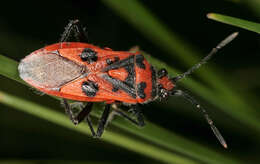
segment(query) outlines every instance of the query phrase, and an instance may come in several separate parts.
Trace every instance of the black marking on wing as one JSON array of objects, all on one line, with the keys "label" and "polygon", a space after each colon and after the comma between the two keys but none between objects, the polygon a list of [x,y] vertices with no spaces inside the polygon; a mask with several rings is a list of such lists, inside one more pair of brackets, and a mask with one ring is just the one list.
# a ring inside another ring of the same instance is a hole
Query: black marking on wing
[{"label": "black marking on wing", "polygon": [[121,59],[117,56],[114,57],[114,62],[116,62],[120,60]]},{"label": "black marking on wing", "polygon": [[138,84],[137,87],[137,92],[139,97],[143,99],[147,96],[146,95],[144,91],[144,90],[147,86],[146,82],[142,82]]},{"label": "black marking on wing", "polygon": [[113,85],[113,89],[112,90],[113,92],[117,92],[119,89],[117,86]]},{"label": "black marking on wing", "polygon": [[136,98],[136,92],[134,88],[129,86],[124,82],[120,80],[113,78],[106,74],[105,73],[102,77],[106,80],[113,84],[114,88],[115,88],[115,87],[120,89],[124,91],[134,98]]},{"label": "black marking on wing", "polygon": [[88,80],[89,81],[84,81],[82,84],[82,91],[89,97],[94,97],[98,91],[99,89],[99,88],[98,84],[92,81]]},{"label": "black marking on wing", "polygon": [[144,59],[144,56],[140,54],[136,55],[135,58],[136,64],[139,68],[144,69],[145,69],[145,64],[143,63]]},{"label": "black marking on wing", "polygon": [[123,90],[124,91],[131,96],[131,97],[136,98],[136,83],[135,85],[136,74],[134,66],[136,65],[134,65],[135,59],[134,61],[135,56],[133,55],[127,58],[122,60],[116,59],[115,58],[115,62],[109,65],[102,70],[102,72],[107,72],[107,71],[121,68],[125,68],[128,73],[128,75],[124,81],[119,80],[112,77],[108,75],[107,74],[102,77],[114,85],[113,86],[113,90],[111,91],[115,92],[119,89]]},{"label": "black marking on wing", "polygon": [[154,67],[152,66],[150,67],[152,74],[152,93],[151,94],[152,98],[156,97],[157,93],[156,77],[156,72]]},{"label": "black marking on wing", "polygon": [[113,63],[110,65],[109,65],[102,70],[102,72],[106,72],[110,70],[121,68],[121,67],[125,67],[131,65],[134,67],[134,56],[135,55],[131,56],[125,59],[121,60],[118,61]]},{"label": "black marking on wing", "polygon": [[128,85],[133,87],[134,88],[135,88],[135,84],[136,74],[134,67],[134,65],[129,65],[125,67],[125,68],[128,73],[128,75],[126,79],[125,78],[125,83],[128,84]]}]

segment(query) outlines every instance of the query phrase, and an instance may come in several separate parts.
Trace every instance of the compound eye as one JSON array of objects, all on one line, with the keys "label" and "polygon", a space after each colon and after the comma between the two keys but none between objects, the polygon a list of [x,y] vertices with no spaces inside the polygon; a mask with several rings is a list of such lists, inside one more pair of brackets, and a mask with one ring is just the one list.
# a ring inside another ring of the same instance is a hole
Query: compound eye
[{"label": "compound eye", "polygon": [[158,86],[158,94],[160,98],[164,98],[168,97],[168,91],[164,88],[163,87],[160,83]]},{"label": "compound eye", "polygon": [[168,73],[166,69],[162,69],[158,71],[157,75],[159,79],[160,79],[168,75]]},{"label": "compound eye", "polygon": [[84,61],[88,62],[90,64],[97,61],[98,57],[97,54],[98,53],[94,51],[90,48],[85,48],[80,55],[80,59],[81,57],[82,61]]},{"label": "compound eye", "polygon": [[168,97],[168,93],[167,90],[163,89],[161,89],[159,94],[161,95],[158,95],[162,98],[164,98]]}]

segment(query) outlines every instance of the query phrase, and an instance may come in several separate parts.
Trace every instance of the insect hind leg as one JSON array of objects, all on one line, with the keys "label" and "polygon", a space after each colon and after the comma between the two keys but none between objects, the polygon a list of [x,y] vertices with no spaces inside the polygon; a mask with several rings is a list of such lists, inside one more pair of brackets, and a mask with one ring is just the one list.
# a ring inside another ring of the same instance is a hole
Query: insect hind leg
[{"label": "insect hind leg", "polygon": [[131,118],[130,116],[117,107],[118,106],[114,103],[112,106],[113,110],[110,112],[111,105],[109,104],[107,104],[99,122],[99,123],[96,134],[95,138],[99,138],[101,137],[103,133],[105,128],[108,124],[114,117],[116,115],[120,116],[134,124],[140,127],[142,127],[145,125],[144,120],[143,114],[142,114],[141,110],[139,110],[136,106],[136,105],[132,108],[131,112],[135,115],[136,119]]},{"label": "insect hind leg", "polygon": [[130,116],[125,112],[118,108],[116,104],[113,104],[113,107],[114,109],[110,117],[111,117],[110,120],[112,120],[113,116],[116,115],[117,115],[125,119],[130,122],[139,127],[141,127],[145,126],[145,124],[143,114],[141,110],[139,109],[137,105],[133,105],[129,111],[133,114],[135,118],[133,118]]},{"label": "insect hind leg", "polygon": [[[93,103],[92,102],[88,102],[86,106],[84,107],[80,104],[81,105],[77,104],[76,105],[74,104],[69,104],[67,100],[65,99],[63,99],[63,103],[65,108],[65,112],[69,117],[72,122],[76,125],[83,121],[85,119],[86,119],[86,123],[87,122],[92,134],[92,136],[96,137],[96,134],[93,127],[92,123],[90,119],[89,114],[91,112],[93,105]],[[80,108],[83,108],[77,116],[74,116],[74,112],[71,110],[76,106],[80,106]]]},{"label": "insect hind leg", "polygon": [[111,105],[109,104],[108,103],[105,107],[105,109],[100,119],[97,130],[96,137],[99,138],[101,137],[103,133],[105,128],[107,125],[109,121],[109,118],[108,120],[110,113],[110,109]]}]

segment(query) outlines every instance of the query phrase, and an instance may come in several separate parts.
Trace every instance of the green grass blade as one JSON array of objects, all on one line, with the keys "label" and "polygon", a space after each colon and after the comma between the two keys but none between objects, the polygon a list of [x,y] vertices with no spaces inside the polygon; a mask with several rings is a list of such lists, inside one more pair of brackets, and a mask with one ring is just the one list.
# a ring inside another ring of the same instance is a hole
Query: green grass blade
[{"label": "green grass blade", "polygon": [[260,34],[260,24],[258,23],[253,22],[237,18],[233,17],[227,16],[220,14],[212,13],[210,13],[206,16],[210,19],[224,23],[238,27],[251,31],[255,32],[259,34]]},{"label": "green grass blade", "polygon": [[18,63],[15,61],[5,56],[1,55],[0,56],[0,66],[1,66],[0,70],[0,74],[14,80],[22,83],[25,84],[19,77],[18,70],[17,72],[18,67]]},{"label": "green grass blade", "polygon": [[[231,159],[223,155],[187,140],[182,138],[175,134],[159,127],[151,123],[147,122],[147,126],[143,130],[138,130],[132,126],[129,126],[125,121],[119,122],[116,120],[111,123],[120,128],[139,136],[160,146],[158,147],[146,144],[128,137],[117,134],[107,131],[104,136],[104,140],[131,150],[157,159],[165,162],[174,161],[184,161],[184,163],[193,163],[193,161],[178,156],[161,148],[165,147],[169,150],[176,151],[194,158],[207,163],[219,163],[220,160],[223,163],[240,163],[234,159]],[[11,106],[15,108],[34,115],[41,118],[68,128],[74,130],[76,130],[85,134],[90,134],[88,129],[85,125],[81,125],[76,128],[75,127],[64,114],[61,114],[39,105],[8,94],[6,93],[0,92],[0,102]],[[7,77],[13,79],[18,79],[19,83],[21,80],[17,77],[18,73],[13,73],[17,71],[17,63],[10,59],[6,58],[5,62],[10,63],[8,68],[10,72]],[[0,70],[0,74],[2,74],[2,70]],[[0,57],[1,60],[1,54]]]},{"label": "green grass blade", "polygon": [[[87,124],[81,124],[76,127],[70,121],[65,115],[50,109],[34,103],[16,96],[11,95],[4,92],[0,91],[0,102],[4,104],[12,107],[19,110],[30,114],[48,121],[64,127],[90,136],[91,134]],[[198,163],[186,158],[170,152],[163,149],[158,146],[144,142],[140,140],[128,137],[128,136],[115,133],[108,131],[107,130],[102,139],[109,142],[114,144],[128,149],[158,160],[167,163],[174,163],[193,164]]]},{"label": "green grass blade", "polygon": [[152,42],[156,45],[169,52],[172,54],[176,55],[185,62],[191,64],[199,60],[194,56],[200,56],[195,48],[188,44],[179,36],[166,27],[158,18],[140,3],[140,1],[134,0],[129,1],[113,0],[103,0],[102,2],[110,8],[114,10],[117,14],[123,18],[132,25],[138,30],[146,37]]}]

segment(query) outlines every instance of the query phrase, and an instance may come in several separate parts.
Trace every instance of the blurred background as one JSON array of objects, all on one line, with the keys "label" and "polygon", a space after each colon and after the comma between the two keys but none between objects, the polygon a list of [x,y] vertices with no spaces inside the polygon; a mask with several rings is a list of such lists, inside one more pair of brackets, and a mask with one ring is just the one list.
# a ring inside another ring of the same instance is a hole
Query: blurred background
[{"label": "blurred background", "polygon": [[[190,1],[132,1],[145,9],[162,28],[156,28],[149,26],[142,27],[138,25],[138,21],[149,25],[149,20],[132,6],[130,1],[111,0],[95,1],[80,0],[52,1],[46,0],[44,1],[5,1],[0,11],[0,54],[19,62],[23,58],[31,52],[46,45],[58,42],[63,31],[69,20],[79,19],[86,28],[88,32],[90,43],[102,47],[110,47],[114,50],[128,50],[132,47],[137,45],[145,52],[153,57],[182,72],[186,70],[204,56],[220,41],[233,32],[239,31],[240,35],[231,44],[224,48],[204,66],[188,79],[192,79],[201,86],[206,88],[210,95],[219,95],[215,98],[209,96],[194,85],[190,85],[189,81],[179,84],[198,100],[209,112],[216,125],[220,130],[228,143],[229,149],[225,150],[218,142],[200,113],[196,112],[190,104],[183,99],[171,97],[168,101],[156,102],[142,106],[147,121],[157,126],[162,127],[186,140],[196,143],[210,152],[215,152],[226,158],[243,163],[260,163],[259,152],[260,140],[259,115],[260,75],[259,56],[260,52],[258,34],[207,19],[207,13],[213,12],[249,20],[255,22],[259,22],[260,11],[257,1],[227,0],[210,1],[206,0]],[[0,163],[113,163],[167,163],[171,162],[153,158],[149,156],[105,140],[96,140],[91,137],[20,111],[0,103]],[[0,76],[0,90],[5,92],[49,108],[62,114],[64,113],[59,101],[46,95],[42,96],[34,93],[29,87],[3,76]],[[195,163],[212,163],[202,157],[189,154],[189,145],[178,143],[180,147],[176,150],[167,148],[163,149],[183,159],[187,159]],[[159,147],[163,147],[157,143],[147,140],[126,130],[118,128],[112,124],[107,131],[122,134],[139,141]],[[161,34],[158,30],[164,28],[170,33],[164,34],[170,38],[175,38],[176,44],[170,39],[168,45],[161,41]],[[130,125],[136,132],[141,134],[143,130]],[[213,82],[213,77],[218,77],[218,81]],[[246,106],[235,105],[242,102]],[[189,53],[193,58],[189,57],[184,53]],[[118,119],[121,124],[126,121]],[[156,68],[161,68],[157,63]],[[209,153],[207,158],[211,158]],[[182,163],[177,161],[172,163]],[[156,131],[152,133],[161,133]],[[152,35],[148,32],[156,34]],[[217,159],[214,163],[218,163]]]}]

